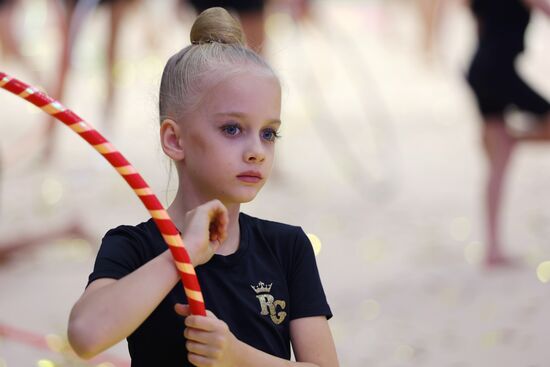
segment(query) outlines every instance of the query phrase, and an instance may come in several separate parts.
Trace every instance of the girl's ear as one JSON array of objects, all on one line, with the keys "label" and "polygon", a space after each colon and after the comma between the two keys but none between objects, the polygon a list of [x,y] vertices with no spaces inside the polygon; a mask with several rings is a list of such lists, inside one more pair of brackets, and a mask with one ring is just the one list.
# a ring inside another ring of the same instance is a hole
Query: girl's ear
[{"label": "girl's ear", "polygon": [[184,156],[184,152],[180,126],[173,120],[169,119],[166,119],[162,121],[160,128],[160,136],[162,148],[165,154],[175,161],[183,160]]}]

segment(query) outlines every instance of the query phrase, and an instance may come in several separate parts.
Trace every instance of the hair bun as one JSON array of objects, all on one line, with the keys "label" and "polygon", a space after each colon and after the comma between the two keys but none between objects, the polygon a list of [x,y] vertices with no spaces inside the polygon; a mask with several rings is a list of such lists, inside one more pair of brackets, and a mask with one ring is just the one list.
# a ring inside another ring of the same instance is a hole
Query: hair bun
[{"label": "hair bun", "polygon": [[219,7],[214,7],[206,10],[199,14],[191,28],[190,37],[192,44],[201,44],[217,42],[217,43],[246,45],[243,31],[239,22],[223,8]]}]

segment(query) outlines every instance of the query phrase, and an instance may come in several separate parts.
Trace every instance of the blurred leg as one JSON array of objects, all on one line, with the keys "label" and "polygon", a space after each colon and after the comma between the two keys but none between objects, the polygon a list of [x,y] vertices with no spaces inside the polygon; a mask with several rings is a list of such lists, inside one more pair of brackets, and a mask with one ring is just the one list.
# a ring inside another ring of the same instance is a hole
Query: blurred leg
[{"label": "blurred leg", "polygon": [[[70,40],[70,25],[71,19],[74,13],[74,6],[71,6],[66,9],[62,9],[59,3],[57,9],[59,21],[59,25],[62,39],[61,53],[59,57],[56,83],[52,91],[51,96],[56,99],[62,101],[64,96],[66,81],[70,66],[72,47]],[[45,144],[42,157],[40,157],[43,163],[47,163],[51,160],[55,146],[55,133],[57,123],[53,117],[49,117],[45,133]]]},{"label": "blurred leg", "polygon": [[7,0],[0,8],[0,44],[2,48],[5,58],[13,57],[16,59],[20,60],[22,59],[13,29],[13,21],[15,6],[15,1],[11,0]]},{"label": "blurred leg", "polygon": [[119,41],[120,29],[124,15],[128,9],[130,3],[126,0],[115,0],[110,6],[110,30],[106,53],[107,61],[107,80],[107,90],[104,111],[104,123],[109,125],[112,118],[111,114],[116,103],[115,99],[116,95],[115,90],[115,70],[117,46]]},{"label": "blurred leg", "polygon": [[265,40],[265,30],[264,26],[265,16],[265,11],[252,11],[250,12],[243,12],[239,13],[239,17],[247,40],[248,46],[253,50],[260,54],[263,54],[263,48]]},{"label": "blurred leg", "polygon": [[423,32],[422,37],[422,45],[425,55],[429,58],[433,56],[434,48],[434,43],[435,43],[440,21],[441,14],[442,0],[416,0],[422,21]]},{"label": "blurred leg", "polygon": [[489,170],[486,191],[486,210],[487,232],[487,249],[485,261],[487,266],[499,265],[503,265],[509,262],[507,258],[503,253],[499,236],[499,224],[505,175],[507,171],[515,143],[515,139],[507,132],[505,124],[502,118],[493,118],[485,121],[483,133],[483,143],[488,160]]}]

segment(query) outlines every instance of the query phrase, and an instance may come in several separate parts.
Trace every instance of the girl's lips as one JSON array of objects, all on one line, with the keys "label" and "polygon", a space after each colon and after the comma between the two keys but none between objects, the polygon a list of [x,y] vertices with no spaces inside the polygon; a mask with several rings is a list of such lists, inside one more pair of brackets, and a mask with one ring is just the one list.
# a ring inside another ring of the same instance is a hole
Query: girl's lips
[{"label": "girl's lips", "polygon": [[248,183],[256,183],[261,181],[262,179],[261,177],[255,176],[244,175],[240,175],[236,177],[242,181]]},{"label": "girl's lips", "polygon": [[259,172],[253,171],[248,171],[246,172],[241,173],[236,177],[240,180],[244,182],[251,183],[256,183],[262,180],[262,176]]}]

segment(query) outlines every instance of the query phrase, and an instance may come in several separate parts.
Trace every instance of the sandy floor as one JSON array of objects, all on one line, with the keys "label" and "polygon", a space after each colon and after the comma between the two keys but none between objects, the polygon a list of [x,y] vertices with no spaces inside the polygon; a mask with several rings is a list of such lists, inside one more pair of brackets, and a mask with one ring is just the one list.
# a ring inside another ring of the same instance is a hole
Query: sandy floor
[{"label": "sandy floor", "polygon": [[[482,187],[485,168],[479,145],[477,112],[461,75],[473,48],[473,23],[465,9],[454,5],[448,7],[435,54],[429,61],[420,51],[420,26],[413,7],[407,1],[320,1],[318,23],[295,26],[286,15],[277,13],[269,18],[269,57],[284,83],[283,139],[279,142],[276,173],[255,202],[242,208],[249,214],[301,225],[323,241],[318,263],[335,317],[331,322],[342,366],[452,366],[510,366],[541,367],[549,365],[548,286],[537,279],[536,266],[550,258],[549,223],[550,150],[545,146],[522,146],[514,159],[505,205],[503,233],[508,251],[517,256],[521,265],[508,270],[483,271],[478,264],[483,246]],[[15,161],[2,172],[0,237],[5,240],[45,231],[79,218],[91,238],[47,241],[0,264],[0,324],[48,337],[49,350],[30,345],[30,335],[0,337],[0,366],[98,366],[103,360],[128,360],[125,343],[116,346],[103,358],[86,365],[62,351],[69,309],[81,293],[92,266],[99,240],[106,230],[121,223],[138,223],[148,215],[120,177],[68,129],[58,131],[59,144],[53,165],[44,169],[33,159],[20,159],[17,150],[23,152],[37,144],[29,138],[19,139],[44,124],[45,114],[6,92],[0,92],[1,132],[4,156]],[[168,180],[168,163],[158,147],[156,131],[156,94],[164,59],[186,44],[189,19],[177,20],[165,15],[169,7],[157,4],[133,13],[124,29],[117,79],[118,101],[109,127],[102,118],[104,69],[102,49],[106,20],[101,11],[85,26],[65,104],[99,129],[127,156],[166,204],[173,193],[175,178]],[[39,0],[21,19],[29,25],[21,35],[24,49],[46,84],[51,83],[58,37]],[[523,74],[550,98],[550,24],[537,14],[528,35],[530,50],[518,63]],[[2,60],[1,70],[34,84],[34,77],[17,63]],[[163,34],[154,34],[162,24],[172,27]]]}]

